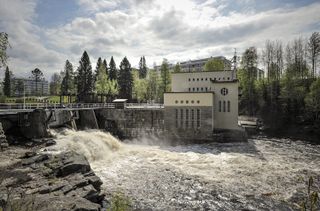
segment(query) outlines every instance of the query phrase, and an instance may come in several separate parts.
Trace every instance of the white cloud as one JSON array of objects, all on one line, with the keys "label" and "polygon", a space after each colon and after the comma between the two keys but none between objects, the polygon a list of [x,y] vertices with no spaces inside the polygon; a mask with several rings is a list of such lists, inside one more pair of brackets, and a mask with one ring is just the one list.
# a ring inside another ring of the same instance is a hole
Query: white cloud
[{"label": "white cloud", "polygon": [[[185,0],[130,0],[124,1],[120,0],[110,1],[104,0],[100,1],[78,0],[84,11],[89,11],[89,15],[75,18],[71,21],[61,26],[47,29],[41,28],[33,24],[35,1],[29,0],[25,1],[19,0],[0,0],[6,3],[6,7],[0,7],[1,26],[10,34],[12,46],[10,65],[21,72],[39,66],[45,69],[48,75],[63,68],[65,59],[71,60],[76,67],[83,51],[88,50],[94,68],[96,60],[100,56],[109,60],[111,56],[115,56],[118,66],[122,57],[127,56],[133,66],[137,66],[140,56],[145,55],[150,66],[155,62],[159,64],[164,57],[173,62],[190,59],[219,55],[232,56],[234,47],[240,52],[253,45],[261,47],[266,39],[281,39],[286,41],[300,35],[305,36],[316,30],[313,26],[320,20],[320,2],[300,8],[282,8],[259,12],[252,10],[246,12],[232,11],[225,12],[228,2],[224,0],[203,0],[199,1]],[[11,17],[16,9],[17,16]]]}]

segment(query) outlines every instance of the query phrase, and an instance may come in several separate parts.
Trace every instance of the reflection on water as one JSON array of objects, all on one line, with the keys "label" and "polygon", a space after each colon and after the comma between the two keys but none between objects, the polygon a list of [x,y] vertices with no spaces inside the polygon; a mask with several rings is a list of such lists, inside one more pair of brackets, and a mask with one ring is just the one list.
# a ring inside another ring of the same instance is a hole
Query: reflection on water
[{"label": "reflection on water", "polygon": [[104,182],[104,189],[107,195],[120,191],[124,193],[131,198],[135,208],[140,209],[165,210],[191,210],[195,209],[220,210],[255,210],[259,209],[280,210],[290,210],[289,206],[294,206],[292,197],[305,190],[305,184],[300,180],[309,176],[317,178],[315,183],[319,183],[320,167],[320,147],[298,142],[293,142],[289,140],[258,138],[250,140],[246,143],[218,143],[178,146],[148,145],[146,140],[141,141],[141,145],[137,140],[132,144],[123,144],[109,134],[98,131],[72,131],[68,130],[57,135],[58,149],[72,149],[85,154],[89,160],[94,170]]}]

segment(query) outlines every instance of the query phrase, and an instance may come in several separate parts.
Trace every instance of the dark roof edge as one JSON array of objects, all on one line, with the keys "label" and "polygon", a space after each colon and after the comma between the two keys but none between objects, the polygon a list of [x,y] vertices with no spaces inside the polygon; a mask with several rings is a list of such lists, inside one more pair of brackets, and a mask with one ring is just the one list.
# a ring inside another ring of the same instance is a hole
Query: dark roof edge
[{"label": "dark roof edge", "polygon": [[213,83],[231,83],[240,82],[238,81],[240,80],[236,79],[229,81],[225,81],[211,80],[211,79],[209,80]]},{"label": "dark roof edge", "polygon": [[170,74],[179,74],[194,73],[200,73],[215,72],[230,72],[234,70],[220,70],[218,71],[198,71],[184,72],[173,72]]},{"label": "dark roof edge", "polygon": [[207,93],[216,94],[212,91],[210,92],[164,92],[164,94],[172,94],[176,93],[180,94],[178,93],[183,94],[187,93],[190,94],[194,94],[203,93]]}]

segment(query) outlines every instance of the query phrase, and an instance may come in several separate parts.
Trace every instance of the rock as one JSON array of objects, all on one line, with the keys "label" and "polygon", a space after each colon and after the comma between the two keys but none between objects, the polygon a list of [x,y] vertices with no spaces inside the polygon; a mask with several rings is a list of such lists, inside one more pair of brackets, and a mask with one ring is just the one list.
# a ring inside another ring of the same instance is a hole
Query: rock
[{"label": "rock", "polygon": [[22,165],[30,165],[30,164],[42,162],[49,159],[49,155],[45,154],[40,154],[42,155],[39,155],[26,159],[22,161]]},{"label": "rock", "polygon": [[51,146],[56,144],[56,141],[52,139],[47,139],[49,140],[46,140],[45,146],[48,146],[46,147]]},{"label": "rock", "polygon": [[34,201],[34,205],[33,210],[42,211],[64,211],[68,210],[73,211],[100,211],[102,207],[98,204],[93,203],[83,198],[79,197],[70,197],[66,196],[62,197],[58,196],[54,196],[47,194],[43,195],[41,195],[36,197]]},{"label": "rock", "polygon": [[75,153],[71,153],[71,155],[66,154],[66,159],[63,163],[65,164],[59,168],[57,174],[57,176],[62,177],[66,176],[70,174],[77,173],[86,173],[90,171],[91,169],[91,168],[88,161],[87,160],[83,155],[80,155]]},{"label": "rock", "polygon": [[87,186],[80,188],[74,190],[66,194],[67,196],[80,197],[84,198],[90,201],[95,203],[99,203],[103,200],[104,196],[104,195],[99,193],[92,185],[87,185]]},{"label": "rock", "polygon": [[3,150],[9,147],[9,145],[5,135],[4,132],[1,121],[0,124],[0,150]]},{"label": "rock", "polygon": [[34,157],[37,153],[34,151],[29,151],[27,152],[26,152],[23,158],[27,158]]},{"label": "rock", "polygon": [[103,183],[102,182],[100,178],[96,176],[92,176],[88,178],[89,184],[93,185],[96,190],[100,191],[100,188]]}]

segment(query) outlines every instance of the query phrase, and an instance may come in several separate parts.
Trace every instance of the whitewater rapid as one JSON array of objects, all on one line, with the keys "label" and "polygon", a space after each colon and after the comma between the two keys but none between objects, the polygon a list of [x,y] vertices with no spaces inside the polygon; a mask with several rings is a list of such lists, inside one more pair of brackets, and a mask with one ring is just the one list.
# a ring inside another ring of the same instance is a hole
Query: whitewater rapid
[{"label": "whitewater rapid", "polygon": [[[111,195],[118,192],[124,193],[131,201],[134,208],[139,209],[164,210],[256,210],[264,209],[271,210],[292,210],[300,200],[295,197],[303,195],[306,188],[305,182],[309,176],[313,176],[319,183],[320,169],[320,146],[312,145],[301,142],[294,142],[287,139],[274,139],[260,138],[252,139],[245,143],[219,143],[173,146],[161,144],[166,142],[159,140],[146,138],[123,143],[108,133],[96,130],[80,131],[65,130],[55,134],[57,143],[54,148],[58,150],[74,150],[86,156],[95,172],[104,182],[103,187],[106,194]],[[153,144],[159,142],[158,146]]]}]

